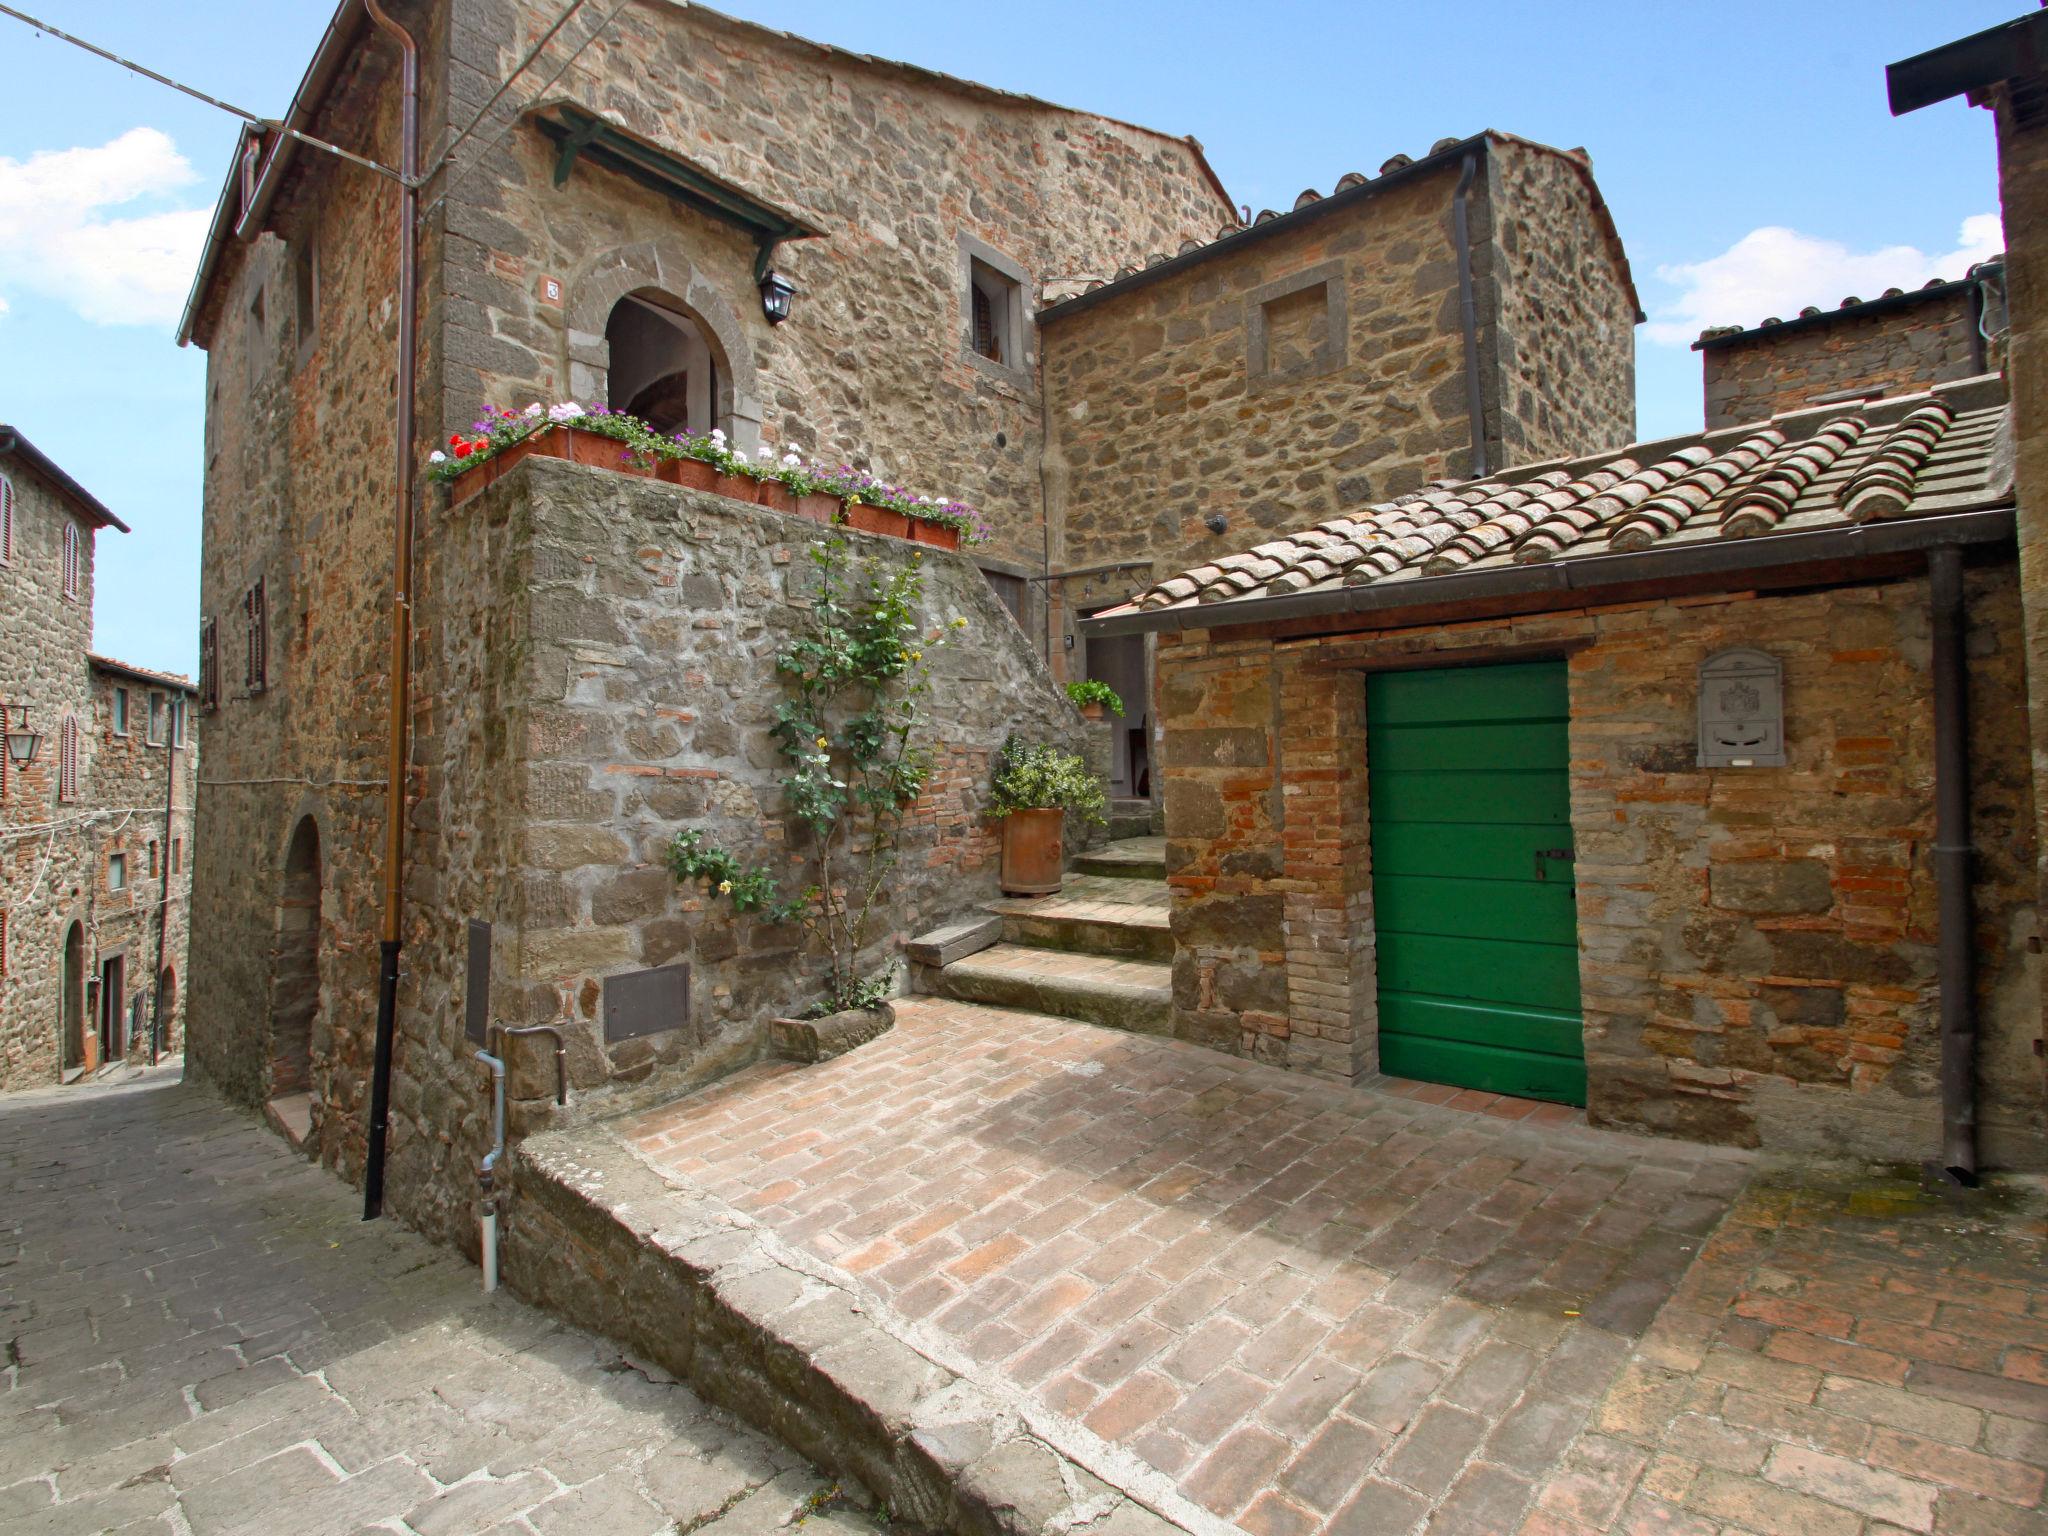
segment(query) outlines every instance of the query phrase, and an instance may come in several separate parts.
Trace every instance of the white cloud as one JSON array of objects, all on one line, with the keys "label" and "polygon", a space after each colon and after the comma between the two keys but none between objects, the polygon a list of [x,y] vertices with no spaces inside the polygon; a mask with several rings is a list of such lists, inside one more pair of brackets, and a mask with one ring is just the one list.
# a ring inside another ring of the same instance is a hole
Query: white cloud
[{"label": "white cloud", "polygon": [[1956,249],[1931,255],[1906,244],[1865,252],[1776,225],[1752,230],[1723,253],[1699,262],[1659,267],[1657,278],[1681,290],[1670,301],[1657,305],[1646,331],[1652,341],[1674,345],[1690,344],[1706,326],[1753,325],[1772,315],[1790,319],[1809,304],[1832,309],[1843,297],[1875,298],[1888,288],[1912,289],[1935,277],[1960,278],[1969,265],[1998,253],[2004,246],[1999,214],[1986,212],[1963,220]]},{"label": "white cloud", "polygon": [[[145,211],[109,216],[110,211],[179,191],[197,179],[191,165],[166,134],[151,128],[134,128],[102,145],[36,153],[23,161],[0,156],[0,289],[32,292],[68,305],[90,323],[156,325],[176,321],[194,271],[209,220],[208,210]],[[8,308],[0,296],[0,315]]]}]

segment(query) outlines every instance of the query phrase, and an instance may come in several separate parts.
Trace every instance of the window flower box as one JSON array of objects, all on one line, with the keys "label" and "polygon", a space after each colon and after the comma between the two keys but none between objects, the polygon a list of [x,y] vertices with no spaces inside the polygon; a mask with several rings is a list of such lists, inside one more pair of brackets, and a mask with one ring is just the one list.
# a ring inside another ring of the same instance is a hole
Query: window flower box
[{"label": "window flower box", "polygon": [[858,531],[880,534],[901,539],[910,539],[911,521],[905,514],[888,508],[851,500],[845,505],[844,524]]}]

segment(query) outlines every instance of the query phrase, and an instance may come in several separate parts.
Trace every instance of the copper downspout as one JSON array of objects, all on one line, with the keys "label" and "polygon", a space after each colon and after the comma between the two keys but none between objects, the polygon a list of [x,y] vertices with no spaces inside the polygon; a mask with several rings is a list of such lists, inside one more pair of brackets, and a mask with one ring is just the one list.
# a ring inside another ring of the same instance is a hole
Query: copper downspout
[{"label": "copper downspout", "polygon": [[415,39],[384,12],[377,0],[363,0],[373,23],[397,43],[403,54],[402,99],[401,202],[398,253],[399,317],[395,454],[397,487],[393,561],[393,583],[386,778],[386,828],[379,986],[364,1187],[364,1220],[378,1218],[382,1209],[402,930],[409,719],[414,478],[414,425],[417,353],[416,282],[419,192],[419,56]]}]

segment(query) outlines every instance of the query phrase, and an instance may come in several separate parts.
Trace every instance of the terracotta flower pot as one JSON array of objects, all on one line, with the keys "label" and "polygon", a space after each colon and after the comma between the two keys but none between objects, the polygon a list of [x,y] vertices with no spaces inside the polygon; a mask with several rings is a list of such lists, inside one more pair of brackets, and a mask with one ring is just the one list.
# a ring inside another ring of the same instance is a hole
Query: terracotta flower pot
[{"label": "terracotta flower pot", "polygon": [[778,480],[764,479],[757,482],[755,499],[758,505],[768,509],[786,513],[794,513],[796,509],[796,499],[787,486]]},{"label": "terracotta flower pot", "polygon": [[952,527],[919,519],[911,518],[910,523],[910,534],[914,542],[948,550],[957,550],[960,546],[960,532]]},{"label": "terracotta flower pot", "polygon": [[1091,721],[1100,721],[1106,717],[1106,707],[1101,702],[1092,702],[1080,706],[1080,713],[1084,719]]},{"label": "terracotta flower pot", "polygon": [[750,476],[727,474],[718,474],[710,488],[716,494],[737,500],[752,503],[756,498],[756,481]]},{"label": "terracotta flower pot", "polygon": [[910,520],[901,513],[860,502],[848,502],[846,506],[845,520],[847,525],[855,530],[885,535],[903,539],[909,538]]},{"label": "terracotta flower pot", "polygon": [[721,474],[716,466],[706,461],[690,458],[674,458],[661,460],[657,467],[657,477],[664,482],[699,491],[712,491]]},{"label": "terracotta flower pot", "polygon": [[1003,817],[999,885],[1005,893],[1013,895],[1043,895],[1058,892],[1062,886],[1064,810],[1056,808],[1015,811]]},{"label": "terracotta flower pot", "polygon": [[796,509],[798,514],[813,521],[828,525],[834,522],[839,515],[842,504],[838,497],[823,492],[812,492],[797,498]]}]

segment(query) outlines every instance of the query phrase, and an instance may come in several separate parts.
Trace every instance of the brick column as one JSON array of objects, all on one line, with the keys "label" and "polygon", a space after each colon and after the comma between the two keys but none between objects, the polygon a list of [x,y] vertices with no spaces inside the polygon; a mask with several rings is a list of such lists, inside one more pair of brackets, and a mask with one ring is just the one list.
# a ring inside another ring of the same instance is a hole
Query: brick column
[{"label": "brick column", "polygon": [[1284,878],[1276,883],[1284,893],[1289,1067],[1346,1082],[1378,1071],[1373,952],[1363,681],[1358,673],[1312,670],[1298,661],[1279,669]]}]

